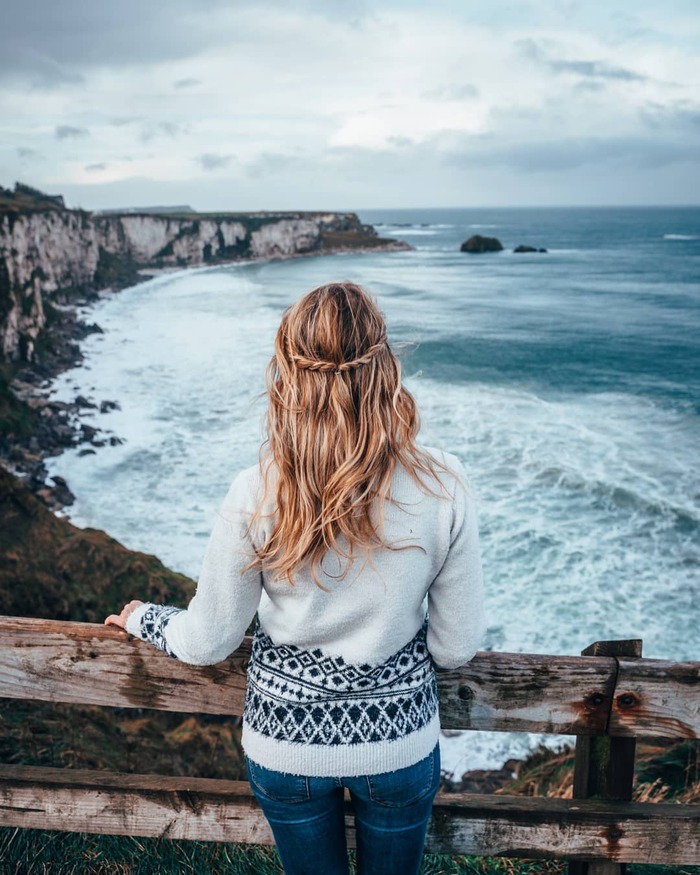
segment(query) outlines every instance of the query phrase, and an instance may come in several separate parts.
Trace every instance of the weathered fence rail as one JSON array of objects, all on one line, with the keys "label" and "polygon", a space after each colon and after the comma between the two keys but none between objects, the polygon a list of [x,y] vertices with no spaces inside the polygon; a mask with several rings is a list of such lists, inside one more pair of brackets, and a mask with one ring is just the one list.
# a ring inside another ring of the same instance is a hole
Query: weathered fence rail
[{"label": "weathered fence rail", "polygon": [[[678,864],[700,863],[700,805],[630,803],[635,737],[700,738],[700,662],[681,663],[627,656],[640,651],[641,642],[600,642],[580,657],[480,652],[467,667],[439,674],[441,719],[444,728],[539,732],[579,736],[575,788],[576,799],[531,798],[472,794],[438,794],[426,848],[435,853],[552,857],[571,860],[574,871],[617,872],[623,862]],[[196,667],[177,662],[114,627],[0,616],[0,697],[213,714],[242,714],[249,640],[228,660],[216,666]],[[6,765],[0,767],[0,825],[91,832],[271,844],[272,836],[246,782]],[[352,820],[348,806],[348,839],[353,846]]]}]

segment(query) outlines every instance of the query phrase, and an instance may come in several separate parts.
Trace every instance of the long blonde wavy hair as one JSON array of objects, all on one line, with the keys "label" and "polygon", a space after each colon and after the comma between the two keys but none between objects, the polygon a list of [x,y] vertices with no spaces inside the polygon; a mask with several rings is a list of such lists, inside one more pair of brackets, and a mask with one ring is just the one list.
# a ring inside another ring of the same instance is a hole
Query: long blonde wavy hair
[{"label": "long blonde wavy hair", "polygon": [[275,351],[267,370],[267,438],[260,452],[265,488],[251,525],[261,518],[273,468],[276,493],[272,529],[252,564],[264,564],[274,577],[294,584],[294,572],[302,566],[310,568],[314,582],[323,588],[318,575],[328,550],[347,560],[339,578],[344,578],[359,548],[368,554],[375,548],[406,549],[385,543],[382,532],[385,500],[391,501],[391,483],[396,466],[401,464],[422,487],[433,494],[444,491],[437,472],[446,469],[418,447],[415,442],[420,423],[414,398],[401,384],[401,364],[388,343],[384,318],[374,300],[360,287],[350,282],[328,283],[309,292],[284,313],[275,341]]}]

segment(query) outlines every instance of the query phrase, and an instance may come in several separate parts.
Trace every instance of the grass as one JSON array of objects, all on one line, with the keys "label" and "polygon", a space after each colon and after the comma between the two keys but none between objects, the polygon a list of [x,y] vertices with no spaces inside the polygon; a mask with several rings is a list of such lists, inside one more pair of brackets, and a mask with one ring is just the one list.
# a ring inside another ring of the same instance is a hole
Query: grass
[{"label": "grass", "polygon": [[[0,875],[189,875],[281,875],[282,869],[277,853],[273,848],[229,844],[53,832],[4,828],[0,833]],[[536,875],[558,875],[567,871],[564,863],[548,861],[517,861],[501,858],[448,857],[441,855],[425,855],[420,875]],[[350,852],[351,871],[355,873],[354,852]]]},{"label": "grass", "polygon": [[[190,875],[283,875],[278,855],[273,848],[230,844],[54,832],[5,828],[0,830],[0,875]],[[424,857],[420,875],[564,875],[567,871],[567,863],[555,861],[516,860],[507,858],[428,855]],[[642,865],[627,865],[627,875],[700,875],[700,866],[666,867]],[[355,872],[354,852],[350,852],[351,872]]]}]

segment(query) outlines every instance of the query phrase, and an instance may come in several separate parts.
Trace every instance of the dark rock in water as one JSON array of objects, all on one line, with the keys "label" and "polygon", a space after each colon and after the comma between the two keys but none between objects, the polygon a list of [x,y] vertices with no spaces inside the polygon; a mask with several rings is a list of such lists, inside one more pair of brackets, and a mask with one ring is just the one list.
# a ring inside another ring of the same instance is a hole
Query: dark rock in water
[{"label": "dark rock in water", "polygon": [[96,437],[98,433],[98,429],[97,429],[84,423],[81,426],[81,436],[82,440],[88,441],[92,441]]},{"label": "dark rock in water", "polygon": [[504,250],[501,243],[496,237],[486,237],[479,235],[474,235],[461,245],[460,251],[475,254],[490,252],[498,252]]},{"label": "dark rock in water", "polygon": [[81,457],[89,455],[93,455],[96,454],[96,450],[87,448],[78,452],[78,456]]},{"label": "dark rock in water", "polygon": [[100,413],[104,413],[115,410],[121,410],[120,404],[118,402],[109,400],[103,400],[99,406]]},{"label": "dark rock in water", "polygon": [[527,245],[521,244],[512,251],[515,253],[546,253],[547,249],[543,248],[539,248]]},{"label": "dark rock in water", "polygon": [[83,396],[79,394],[76,398],[74,403],[77,407],[89,409],[94,409],[98,406],[91,402]]},{"label": "dark rock in water", "polygon": [[111,436],[109,439],[109,445],[112,446],[116,446],[124,444],[124,440],[116,436]]}]

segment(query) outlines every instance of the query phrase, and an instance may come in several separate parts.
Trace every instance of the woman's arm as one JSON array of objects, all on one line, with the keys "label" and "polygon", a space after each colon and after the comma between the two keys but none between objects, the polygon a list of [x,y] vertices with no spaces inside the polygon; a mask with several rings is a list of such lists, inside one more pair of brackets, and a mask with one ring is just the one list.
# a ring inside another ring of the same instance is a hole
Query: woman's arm
[{"label": "woman's arm", "polygon": [[452,669],[467,663],[476,653],[484,638],[486,626],[476,504],[474,498],[465,488],[466,474],[460,464],[455,471],[464,482],[457,481],[453,498],[453,512],[449,551],[441,569],[428,590],[428,607],[429,623],[427,635],[427,646],[436,665],[441,668]]},{"label": "woman's arm", "polygon": [[234,483],[213,528],[205,554],[196,592],[186,609],[150,603],[130,602],[118,617],[112,615],[104,622],[122,626],[132,635],[147,641],[171,656],[191,664],[208,665],[222,661],[238,648],[257,609],[262,591],[262,577],[258,567],[245,570],[255,554],[248,530],[249,513],[243,510],[246,496],[241,493],[240,476]]}]

